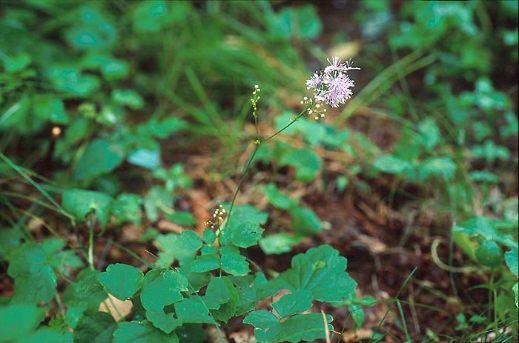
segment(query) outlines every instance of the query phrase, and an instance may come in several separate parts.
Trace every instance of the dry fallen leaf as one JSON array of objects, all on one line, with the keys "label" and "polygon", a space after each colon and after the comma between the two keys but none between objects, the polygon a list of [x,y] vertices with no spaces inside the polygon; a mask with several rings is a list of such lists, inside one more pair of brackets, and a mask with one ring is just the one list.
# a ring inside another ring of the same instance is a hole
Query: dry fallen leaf
[{"label": "dry fallen leaf", "polygon": [[129,314],[133,306],[132,302],[129,300],[122,301],[116,298],[109,294],[108,298],[103,302],[99,305],[99,311],[102,312],[110,313],[114,318],[117,321]]}]

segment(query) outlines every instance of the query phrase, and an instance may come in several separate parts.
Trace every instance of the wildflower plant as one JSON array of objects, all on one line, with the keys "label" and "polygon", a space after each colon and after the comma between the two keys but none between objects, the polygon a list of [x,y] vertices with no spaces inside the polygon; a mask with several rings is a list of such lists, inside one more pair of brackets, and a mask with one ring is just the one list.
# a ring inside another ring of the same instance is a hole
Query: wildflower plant
[{"label": "wildflower plant", "polygon": [[[40,285],[38,294],[18,287],[15,293],[16,301],[3,310],[4,318],[13,318],[8,325],[0,325],[10,339],[23,337],[30,341],[42,341],[41,335],[52,335],[48,341],[59,342],[71,341],[146,342],[201,343],[205,341],[204,326],[212,325],[217,328],[222,342],[226,341],[224,333],[232,329],[228,324],[233,318],[244,317],[243,322],[254,327],[255,340],[259,342],[312,341],[322,338],[330,339],[332,317],[323,313],[311,313],[314,301],[327,302],[334,305],[343,305],[355,298],[356,281],[346,273],[347,259],[331,246],[323,245],[294,256],[290,267],[269,280],[259,267],[243,255],[241,250],[258,244],[269,216],[249,205],[235,205],[236,198],[259,147],[292,125],[305,114],[324,114],[325,105],[336,107],[351,97],[353,84],[346,72],[352,68],[351,62],[343,63],[334,57],[329,67],[313,76],[306,84],[315,91],[311,98],[306,98],[305,108],[280,130],[267,138],[261,139],[258,128],[257,104],[260,99],[260,88],[255,85],[251,101],[256,128],[255,147],[245,165],[231,203],[220,205],[200,236],[192,230],[184,230],[180,233],[159,234],[156,238],[159,249],[158,259],[146,273],[133,266],[119,263],[109,265],[104,273],[94,269],[93,246],[93,225],[90,225],[88,268],[83,269],[64,291],[63,300],[67,305],[58,320],[53,320],[53,331],[30,328],[21,333],[16,332],[17,318],[36,323],[42,320],[35,304],[49,302],[53,296],[59,300],[54,273],[48,283]],[[69,190],[64,193],[62,203],[64,213],[70,213],[75,222],[91,222],[94,212],[104,229],[113,213],[111,197],[100,192]],[[53,255],[63,244],[31,244],[31,254],[14,248],[6,255],[13,254],[8,272],[14,278],[16,285],[25,284],[40,275],[33,276],[27,256],[34,256],[39,264],[51,266],[57,262]],[[283,289],[288,291],[272,303],[270,310],[255,307],[261,300],[272,297]],[[113,305],[114,299],[130,302],[133,308],[128,314],[117,316],[119,309]],[[116,314],[100,312],[100,303],[115,310]],[[76,256],[68,256],[68,265],[79,265]],[[14,273],[16,267],[28,273]]]}]

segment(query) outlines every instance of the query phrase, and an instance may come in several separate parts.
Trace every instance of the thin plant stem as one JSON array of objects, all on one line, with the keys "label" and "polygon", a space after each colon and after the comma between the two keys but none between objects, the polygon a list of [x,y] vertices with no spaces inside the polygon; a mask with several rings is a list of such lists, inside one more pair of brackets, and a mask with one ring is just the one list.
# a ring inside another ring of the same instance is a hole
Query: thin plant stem
[{"label": "thin plant stem", "polygon": [[93,254],[94,234],[94,223],[93,214],[90,214],[88,220],[89,232],[89,236],[88,257],[88,261],[89,265],[92,270],[95,270],[94,265],[93,258]]},{"label": "thin plant stem", "polygon": [[[308,105],[296,116],[285,126],[275,133],[268,137],[262,141],[259,137],[258,131],[256,139],[254,143],[255,147],[250,156],[244,169],[241,174],[239,182],[233,196],[229,210],[227,216],[227,220],[229,220],[238,194],[240,190],[245,178],[247,173],[262,142],[268,141],[287,129],[287,128],[291,126],[307,112],[309,106]],[[258,130],[258,127],[257,117],[254,110],[253,116],[254,114],[256,129]]]}]

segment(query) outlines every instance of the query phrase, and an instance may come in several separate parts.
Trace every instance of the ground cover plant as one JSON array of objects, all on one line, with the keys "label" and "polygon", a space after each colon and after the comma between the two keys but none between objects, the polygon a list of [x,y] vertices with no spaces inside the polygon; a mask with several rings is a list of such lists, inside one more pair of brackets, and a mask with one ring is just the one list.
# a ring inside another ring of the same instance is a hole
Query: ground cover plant
[{"label": "ground cover plant", "polygon": [[517,2],[312,2],[291,5],[273,1],[226,2],[148,1],[72,2],[28,0],[4,5],[0,12],[0,261],[0,342],[292,342],[307,341],[338,342],[510,342],[518,339],[517,90]]}]

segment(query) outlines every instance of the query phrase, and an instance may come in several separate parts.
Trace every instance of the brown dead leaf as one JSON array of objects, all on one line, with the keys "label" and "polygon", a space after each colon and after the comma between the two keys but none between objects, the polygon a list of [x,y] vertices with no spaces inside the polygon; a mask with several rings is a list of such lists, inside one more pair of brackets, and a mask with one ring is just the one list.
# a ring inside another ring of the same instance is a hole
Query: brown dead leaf
[{"label": "brown dead leaf", "polygon": [[108,313],[112,315],[117,322],[122,318],[123,318],[129,314],[133,306],[132,302],[130,300],[122,301],[109,294],[107,299],[99,305],[99,311]]},{"label": "brown dead leaf", "polygon": [[363,42],[359,40],[356,41],[338,44],[334,46],[328,50],[328,56],[336,56],[343,60],[348,60],[357,56],[363,46]]}]

